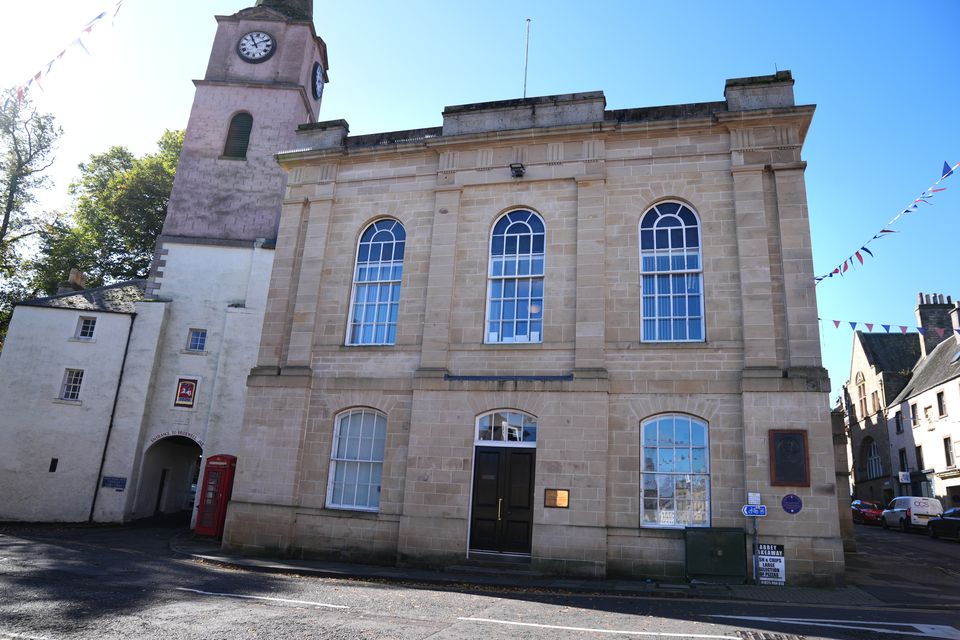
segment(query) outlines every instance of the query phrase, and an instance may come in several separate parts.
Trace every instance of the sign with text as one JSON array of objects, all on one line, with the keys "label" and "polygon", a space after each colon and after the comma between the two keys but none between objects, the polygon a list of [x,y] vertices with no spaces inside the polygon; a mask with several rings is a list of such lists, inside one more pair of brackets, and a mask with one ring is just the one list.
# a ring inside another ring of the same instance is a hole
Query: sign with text
[{"label": "sign with text", "polygon": [[781,505],[784,511],[789,514],[794,514],[798,513],[802,510],[803,504],[802,499],[798,496],[794,494],[786,494],[781,501]]},{"label": "sign with text", "polygon": [[785,569],[784,546],[775,544],[757,544],[755,550],[757,574],[757,578],[758,584],[782,586],[785,584]]},{"label": "sign with text", "polygon": [[118,492],[122,492],[126,488],[127,478],[125,477],[103,476],[101,483],[101,488],[110,488],[114,489]]},{"label": "sign with text", "polygon": [[749,517],[767,517],[767,509],[765,505],[750,505],[744,505],[742,508],[742,512],[744,516]]},{"label": "sign with text", "polygon": [[899,482],[905,484],[910,484],[911,480],[910,476],[910,472],[899,471],[898,474]]}]

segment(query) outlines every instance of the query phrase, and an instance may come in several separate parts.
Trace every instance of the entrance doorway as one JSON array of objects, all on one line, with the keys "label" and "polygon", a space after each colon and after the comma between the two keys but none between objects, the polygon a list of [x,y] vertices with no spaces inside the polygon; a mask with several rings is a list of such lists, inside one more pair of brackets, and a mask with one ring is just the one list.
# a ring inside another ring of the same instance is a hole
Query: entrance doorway
[{"label": "entrance doorway", "polygon": [[523,413],[511,411],[500,411],[481,416],[478,422],[475,452],[469,547],[471,551],[493,553],[530,555],[532,546],[533,512],[537,426],[535,418]]}]

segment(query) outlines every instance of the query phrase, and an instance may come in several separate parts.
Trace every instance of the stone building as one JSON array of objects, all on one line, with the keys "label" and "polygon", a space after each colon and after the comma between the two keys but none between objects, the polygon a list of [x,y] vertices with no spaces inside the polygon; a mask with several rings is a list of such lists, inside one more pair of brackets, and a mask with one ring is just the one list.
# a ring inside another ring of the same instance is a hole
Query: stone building
[{"label": "stone building", "polygon": [[949,415],[948,406],[960,406],[960,387],[956,384],[960,376],[960,358],[956,358],[960,329],[957,309],[950,296],[920,293],[915,311],[918,333],[895,334],[855,332],[850,377],[843,389],[844,420],[850,444],[855,497],[887,504],[895,496],[908,495],[938,497],[946,508],[960,503],[960,473],[956,469],[957,443],[960,439],[956,418]]},{"label": "stone building", "polygon": [[[722,101],[607,111],[604,94],[593,92],[446,107],[441,127],[351,137],[345,120],[316,122],[328,66],[325,46],[313,29],[311,0],[263,0],[231,16],[220,16],[206,76],[199,81],[164,230],[143,299],[134,303],[127,354],[118,371],[82,377],[70,426],[20,423],[12,439],[46,428],[63,442],[89,431],[103,456],[101,467],[87,470],[97,521],[124,520],[184,504],[199,455],[238,454],[237,474],[223,545],[243,551],[429,565],[511,561],[571,575],[682,576],[686,570],[685,531],[733,532],[743,552],[747,501],[761,500],[770,511],[759,523],[759,541],[784,546],[788,583],[834,583],[843,570],[826,374],[821,362],[801,150],[815,107],[795,104],[791,73],[727,80]],[[116,389],[116,412],[108,423],[90,413],[104,389]],[[21,466],[0,472],[40,477],[47,470]],[[49,489],[79,495],[64,475]],[[54,458],[50,436],[35,459]],[[46,519],[68,519],[52,505]],[[12,513],[0,495],[0,518]]]},{"label": "stone building", "polygon": [[909,382],[891,403],[886,415],[892,450],[896,456],[898,471],[908,475],[898,481],[898,494],[937,497],[945,508],[960,507],[960,469],[956,463],[960,454],[960,320],[960,304],[954,304],[950,296],[920,294],[917,309],[918,318],[925,330],[920,340],[921,356],[914,367]]},{"label": "stone building", "polygon": [[845,412],[845,425],[850,444],[852,459],[853,497],[887,504],[896,494],[897,469],[886,418],[888,408],[909,381],[913,367],[920,356],[920,341],[917,333],[869,333],[854,331],[849,381],[842,388],[842,401]]},{"label": "stone building", "polygon": [[581,575],[681,576],[685,572],[684,528],[748,528],[740,509],[754,492],[771,508],[760,526],[760,541],[784,545],[790,583],[833,582],[843,573],[826,375],[820,357],[801,147],[815,108],[795,105],[791,73],[726,81],[723,101],[608,111],[600,91],[446,107],[441,127],[351,137],[343,119],[301,126],[294,144],[277,158],[288,175],[258,361],[249,379],[236,482],[227,518],[224,546],[244,551],[435,566],[473,561],[522,561],[544,571]]}]

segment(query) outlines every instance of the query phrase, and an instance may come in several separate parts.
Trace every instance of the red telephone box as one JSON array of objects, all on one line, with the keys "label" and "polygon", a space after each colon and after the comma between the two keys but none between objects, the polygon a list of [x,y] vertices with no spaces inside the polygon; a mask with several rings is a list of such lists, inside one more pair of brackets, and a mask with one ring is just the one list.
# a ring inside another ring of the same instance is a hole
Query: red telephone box
[{"label": "red telephone box", "polygon": [[229,455],[222,454],[213,456],[207,459],[203,480],[199,492],[199,504],[195,530],[196,535],[205,535],[220,538],[223,532],[227,505],[231,496],[237,457]]}]

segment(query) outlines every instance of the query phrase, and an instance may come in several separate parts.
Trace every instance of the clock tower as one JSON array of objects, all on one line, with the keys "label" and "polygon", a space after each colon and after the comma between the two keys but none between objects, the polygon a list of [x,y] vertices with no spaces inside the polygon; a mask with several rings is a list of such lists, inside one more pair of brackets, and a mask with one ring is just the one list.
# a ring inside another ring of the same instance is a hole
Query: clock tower
[{"label": "clock tower", "polygon": [[[127,419],[118,418],[105,468],[120,469],[136,483],[129,497],[106,495],[98,501],[96,519],[151,515],[160,497],[182,495],[210,457],[238,453],[247,377],[256,360],[275,251],[278,223],[287,177],[275,160],[275,154],[292,148],[298,125],[316,122],[327,77],[327,49],[313,28],[313,0],[263,0],[230,16],[216,16],[217,28],[204,78],[195,81],[196,90],[162,233],[157,244],[146,292],[147,302],[140,303],[129,349],[138,355],[129,359],[118,406],[136,408]],[[186,384],[190,391],[189,407],[175,401]],[[197,463],[197,447],[203,448],[201,462]]]},{"label": "clock tower", "polygon": [[[273,243],[286,177],[274,160],[274,154],[292,147],[297,125],[317,121],[328,66],[325,43],[314,33],[312,0],[260,0],[256,5],[229,16],[217,16],[218,27],[204,79],[195,81],[196,92],[160,244],[188,237],[190,242]],[[167,284],[157,280],[154,293],[162,292]]]}]

